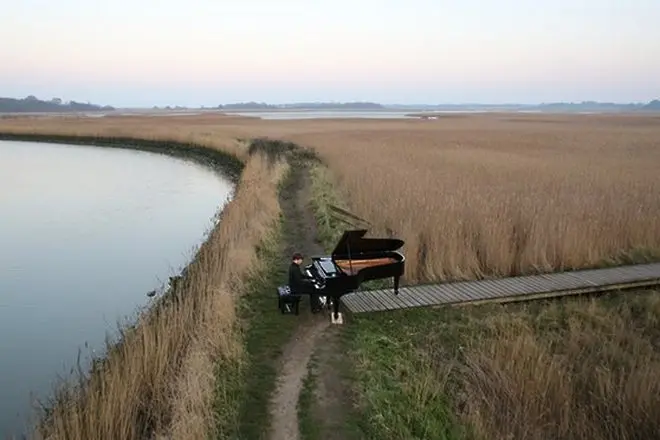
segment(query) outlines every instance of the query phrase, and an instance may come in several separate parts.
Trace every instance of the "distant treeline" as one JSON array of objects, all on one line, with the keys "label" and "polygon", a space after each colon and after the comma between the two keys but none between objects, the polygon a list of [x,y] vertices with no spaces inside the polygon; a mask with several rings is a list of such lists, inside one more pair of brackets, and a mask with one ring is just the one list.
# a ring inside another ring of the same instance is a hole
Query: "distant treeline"
[{"label": "distant treeline", "polygon": [[660,101],[654,100],[646,104],[638,103],[614,103],[602,102],[588,101],[577,103],[566,103],[562,102],[552,103],[546,103],[536,106],[537,108],[545,110],[580,110],[587,111],[591,110],[596,111],[623,111],[646,110],[656,110],[660,109]]},{"label": "distant treeline", "polygon": [[576,102],[558,102],[535,104],[482,104],[476,103],[454,104],[431,104],[409,105],[398,105],[396,104],[384,106],[388,108],[406,110],[412,109],[421,110],[453,111],[462,110],[509,110],[518,111],[522,110],[533,111],[558,111],[562,112],[567,111],[591,111],[608,112],[637,111],[660,110],[660,100],[654,100],[648,103],[614,103],[590,101]]},{"label": "distant treeline", "polygon": [[[618,112],[625,111],[660,111],[660,100],[656,99],[646,103],[614,103],[590,101],[576,102],[559,102],[535,104],[487,104],[473,103],[451,104],[383,104],[371,102],[303,102],[280,104],[270,104],[263,102],[244,102],[225,104],[221,104],[216,107],[200,107],[204,109],[233,110],[353,110],[386,110],[459,111],[472,110],[476,111],[493,110],[510,110],[517,111],[524,110],[553,112],[578,111]],[[79,112],[112,111],[117,109],[108,105],[104,106],[73,101],[65,102],[58,98],[45,101],[30,95],[23,99],[5,98],[0,97],[0,113],[39,112]],[[189,110],[195,107],[176,106],[162,107],[167,110]],[[157,105],[152,109],[160,109]]]},{"label": "distant treeline", "polygon": [[406,110],[410,109],[427,110],[514,110],[561,111],[614,111],[612,112],[647,110],[660,110],[660,100],[654,100],[646,104],[642,103],[614,103],[590,101],[576,102],[561,102],[534,104],[482,104],[476,103],[454,104],[426,104],[412,105],[382,104],[370,102],[349,102],[345,103],[323,102],[310,102],[279,104],[271,104],[260,102],[247,102],[217,105],[217,109],[224,110],[294,110],[298,109],[331,110],[343,109],[348,110],[391,110],[395,109]]},{"label": "distant treeline", "polygon": [[660,100],[657,99],[650,102],[643,107],[643,109],[648,110],[660,110]]},{"label": "distant treeline", "polygon": [[385,109],[386,107],[378,103],[366,102],[348,102],[344,103],[324,102],[317,102],[281,104],[272,104],[253,102],[242,102],[244,103],[224,104],[218,105],[217,108],[223,110],[267,110],[290,109],[331,109],[372,110]]},{"label": "distant treeline", "polygon": [[68,112],[91,111],[111,111],[116,109],[110,106],[103,106],[87,103],[81,103],[74,101],[64,102],[59,98],[54,98],[48,101],[41,100],[32,95],[22,99],[6,98],[0,97],[0,113],[35,112]]}]

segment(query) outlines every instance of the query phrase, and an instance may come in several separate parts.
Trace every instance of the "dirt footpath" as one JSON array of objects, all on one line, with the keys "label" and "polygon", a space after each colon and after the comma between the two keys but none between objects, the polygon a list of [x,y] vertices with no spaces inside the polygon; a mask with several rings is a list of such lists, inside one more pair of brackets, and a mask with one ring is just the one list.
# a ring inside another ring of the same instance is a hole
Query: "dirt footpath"
[{"label": "dirt footpath", "polygon": [[[278,366],[278,377],[276,387],[269,404],[269,410],[272,421],[269,438],[273,440],[298,440],[300,436],[297,404],[304,380],[308,373],[308,363],[314,352],[318,361],[315,373],[318,377],[315,392],[314,417],[318,422],[323,439],[346,438],[341,432],[346,416],[347,399],[346,385],[341,381],[337,362],[341,355],[337,338],[340,326],[330,325],[328,313],[311,314],[308,300],[304,299],[300,306],[300,315],[292,318],[300,321],[293,337],[285,346]],[[309,171],[306,167],[298,167],[294,163],[292,175],[281,192],[280,202],[287,220],[284,233],[287,239],[288,246],[284,251],[287,258],[295,251],[301,251],[305,256],[305,264],[309,263],[309,256],[325,254],[318,238],[316,223],[310,205],[310,191],[311,183]]]}]

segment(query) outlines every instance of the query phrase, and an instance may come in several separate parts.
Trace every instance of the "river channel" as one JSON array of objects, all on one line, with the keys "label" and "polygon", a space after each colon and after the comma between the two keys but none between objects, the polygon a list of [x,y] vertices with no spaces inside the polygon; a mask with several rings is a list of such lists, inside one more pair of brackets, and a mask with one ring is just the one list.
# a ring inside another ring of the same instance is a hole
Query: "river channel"
[{"label": "river channel", "polygon": [[161,288],[187,264],[216,221],[216,215],[230,198],[233,186],[230,181],[211,169],[190,161],[136,150],[28,142],[0,141],[0,440],[8,434],[20,435],[29,419],[34,398],[46,401],[59,377],[68,377],[79,362],[85,367],[91,354],[102,353],[106,337],[115,337],[118,325],[128,320],[157,297],[149,298],[146,293]]}]

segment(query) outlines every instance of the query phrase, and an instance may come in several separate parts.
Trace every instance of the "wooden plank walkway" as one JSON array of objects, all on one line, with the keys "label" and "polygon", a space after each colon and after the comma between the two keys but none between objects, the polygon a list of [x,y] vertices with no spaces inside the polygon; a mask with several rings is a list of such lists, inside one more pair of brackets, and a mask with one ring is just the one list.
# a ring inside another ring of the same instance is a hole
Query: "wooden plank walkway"
[{"label": "wooden plank walkway", "polygon": [[398,296],[394,294],[393,289],[359,291],[344,295],[341,299],[342,305],[351,314],[431,306],[473,304],[492,302],[511,302],[589,293],[594,293],[638,287],[647,287],[660,285],[660,263],[654,263],[575,271],[485,280],[465,281],[401,287]]}]

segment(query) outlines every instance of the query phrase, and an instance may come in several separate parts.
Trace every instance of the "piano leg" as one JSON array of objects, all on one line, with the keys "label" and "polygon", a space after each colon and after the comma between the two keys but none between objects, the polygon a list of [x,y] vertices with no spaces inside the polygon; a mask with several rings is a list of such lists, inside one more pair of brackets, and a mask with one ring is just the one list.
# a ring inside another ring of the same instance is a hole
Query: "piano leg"
[{"label": "piano leg", "polygon": [[399,276],[395,276],[394,279],[394,291],[395,295],[398,295],[398,291],[399,287],[400,278]]},{"label": "piano leg", "polygon": [[340,298],[336,297],[334,298],[333,299],[333,309],[334,319],[336,320],[338,319],[339,307],[339,299]]}]

